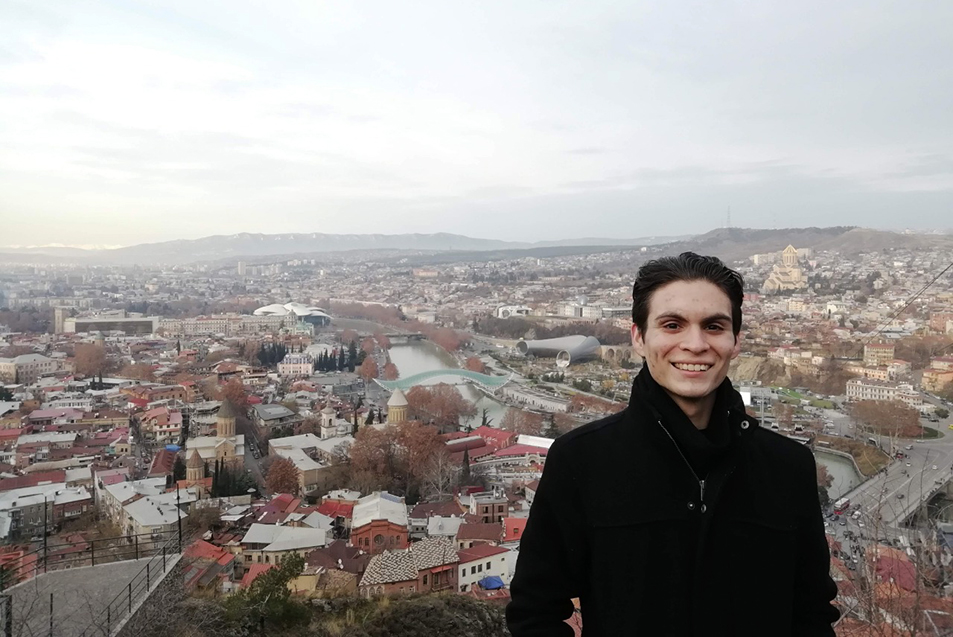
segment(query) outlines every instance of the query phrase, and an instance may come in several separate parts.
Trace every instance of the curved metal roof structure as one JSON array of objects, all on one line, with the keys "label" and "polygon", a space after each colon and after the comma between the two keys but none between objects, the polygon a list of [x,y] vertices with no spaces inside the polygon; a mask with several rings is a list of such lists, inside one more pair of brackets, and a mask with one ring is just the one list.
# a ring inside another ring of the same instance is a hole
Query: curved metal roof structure
[{"label": "curved metal roof structure", "polygon": [[423,384],[427,381],[444,376],[455,376],[482,387],[490,391],[495,391],[510,381],[513,376],[492,376],[464,369],[439,369],[420,373],[406,378],[390,381],[374,379],[379,385],[391,391],[398,390],[407,391],[414,386]]},{"label": "curved metal roof structure", "polygon": [[323,317],[330,321],[332,317],[323,309],[315,306],[311,306],[295,302],[290,302],[283,305],[279,304],[273,304],[261,307],[253,311],[254,316],[289,316],[293,314],[297,317]]},{"label": "curved metal roof structure", "polygon": [[523,339],[517,343],[516,349],[523,355],[531,355],[539,357],[555,357],[557,367],[565,368],[573,363],[593,358],[598,356],[601,345],[595,337],[589,336],[576,335],[549,339],[527,341]]}]

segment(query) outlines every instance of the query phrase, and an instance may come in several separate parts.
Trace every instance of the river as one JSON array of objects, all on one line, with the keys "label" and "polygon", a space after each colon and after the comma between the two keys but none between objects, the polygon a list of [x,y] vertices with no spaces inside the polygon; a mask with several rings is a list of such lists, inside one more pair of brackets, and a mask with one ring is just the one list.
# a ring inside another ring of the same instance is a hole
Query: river
[{"label": "river", "polygon": [[[404,344],[394,344],[389,351],[390,359],[397,368],[402,379],[423,372],[439,369],[455,369],[459,367],[455,359],[447,352],[430,341],[425,340]],[[476,405],[477,415],[470,424],[475,427],[480,425],[483,409],[487,409],[487,417],[492,419],[491,426],[499,427],[508,408],[504,405],[489,398],[477,388],[469,384],[460,384],[455,386],[462,396]],[[436,384],[443,382],[456,384],[464,382],[459,377],[449,376],[432,379],[423,384]]]},{"label": "river", "polygon": [[834,481],[828,491],[829,496],[833,502],[857,486],[862,483],[862,478],[858,474],[850,460],[833,454],[817,451],[815,455],[816,461],[826,467]]}]

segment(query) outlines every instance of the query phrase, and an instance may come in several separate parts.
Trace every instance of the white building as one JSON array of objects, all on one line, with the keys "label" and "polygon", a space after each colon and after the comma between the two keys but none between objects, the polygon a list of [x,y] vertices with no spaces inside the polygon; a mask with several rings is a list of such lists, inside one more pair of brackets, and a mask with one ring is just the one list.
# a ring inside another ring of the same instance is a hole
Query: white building
[{"label": "white building", "polygon": [[897,383],[867,378],[854,378],[847,381],[846,395],[849,400],[898,401],[919,410],[923,410],[923,402],[919,393],[909,383]]},{"label": "white building", "polygon": [[279,377],[286,378],[307,377],[312,375],[314,368],[314,360],[309,354],[303,353],[297,353],[293,354],[287,354],[277,366]]},{"label": "white building", "polygon": [[478,544],[470,548],[459,550],[458,583],[460,592],[467,592],[485,578],[495,576],[500,578],[507,586],[510,582],[510,572],[509,563],[512,552],[506,548],[484,544]]}]

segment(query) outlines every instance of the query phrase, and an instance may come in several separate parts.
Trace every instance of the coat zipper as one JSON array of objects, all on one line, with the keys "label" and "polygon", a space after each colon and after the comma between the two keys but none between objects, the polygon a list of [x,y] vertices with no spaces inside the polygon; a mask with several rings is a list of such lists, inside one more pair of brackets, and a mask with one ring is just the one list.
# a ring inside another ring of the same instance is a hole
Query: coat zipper
[{"label": "coat zipper", "polygon": [[700,491],[700,504],[704,504],[705,484],[705,480],[699,478],[697,474],[672,436],[662,424],[660,420],[656,421],[669,438],[682,458],[686,465],[697,482],[698,482]]}]

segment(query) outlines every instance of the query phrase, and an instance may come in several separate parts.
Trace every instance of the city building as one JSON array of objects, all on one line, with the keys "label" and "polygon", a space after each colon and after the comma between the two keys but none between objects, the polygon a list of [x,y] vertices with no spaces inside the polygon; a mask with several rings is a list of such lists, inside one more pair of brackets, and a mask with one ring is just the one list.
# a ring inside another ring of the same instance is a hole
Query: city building
[{"label": "city building", "polygon": [[63,332],[68,333],[111,332],[121,332],[127,335],[145,335],[155,333],[159,327],[160,317],[126,317],[123,312],[122,315],[111,315],[79,317],[67,317],[63,319]]},{"label": "city building", "polygon": [[216,416],[216,435],[191,438],[186,441],[186,456],[191,458],[193,450],[197,452],[207,467],[211,467],[218,461],[222,461],[231,468],[239,470],[243,469],[245,447],[243,434],[236,434],[236,418],[241,414],[230,401],[226,400],[222,404]]},{"label": "city building", "polygon": [[31,384],[36,382],[41,376],[58,371],[58,365],[56,361],[40,354],[23,354],[12,358],[0,358],[0,382],[12,384]]},{"label": "city building", "polygon": [[283,305],[279,304],[274,304],[261,307],[257,309],[252,313],[256,316],[268,316],[289,317],[295,320],[318,326],[325,326],[331,323],[332,318],[324,309],[295,302],[291,302]]},{"label": "city building", "polygon": [[409,404],[403,391],[398,388],[396,388],[388,400],[386,418],[388,424],[398,424],[406,421]]},{"label": "city building", "polygon": [[868,366],[886,366],[895,359],[895,345],[887,343],[869,343],[864,346],[864,364]]},{"label": "city building", "polygon": [[391,550],[372,556],[358,586],[360,595],[365,598],[387,595],[407,594],[417,592],[434,592],[444,590],[457,591],[457,566],[459,558],[452,542],[445,538],[426,538],[402,550]]},{"label": "city building", "polygon": [[847,381],[846,395],[849,400],[899,401],[918,410],[923,407],[923,402],[919,393],[909,383],[896,383],[865,378],[855,378]]},{"label": "city building", "polygon": [[799,251],[789,244],[781,253],[781,264],[776,263],[762,287],[763,293],[771,293],[806,289],[808,284],[807,276],[799,266]]},{"label": "city building", "polygon": [[290,353],[285,355],[281,362],[278,363],[277,370],[280,377],[286,378],[310,377],[314,371],[314,360],[309,354],[303,353]]},{"label": "city building", "polygon": [[509,557],[512,553],[509,549],[488,544],[478,544],[470,548],[458,551],[459,563],[458,588],[459,592],[467,592],[486,577],[499,577],[503,583],[508,585],[510,581],[510,570]]},{"label": "city building", "polygon": [[379,553],[385,550],[402,549],[408,547],[408,515],[406,506],[402,497],[395,496],[384,491],[371,494],[358,500],[353,509],[350,544],[370,553]]}]

